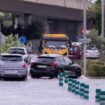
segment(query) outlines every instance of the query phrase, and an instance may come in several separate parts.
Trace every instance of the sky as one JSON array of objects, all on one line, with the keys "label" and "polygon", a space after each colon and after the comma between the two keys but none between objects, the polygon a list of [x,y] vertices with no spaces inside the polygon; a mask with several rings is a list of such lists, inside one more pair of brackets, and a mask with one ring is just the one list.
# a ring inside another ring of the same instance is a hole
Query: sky
[{"label": "sky", "polygon": [[92,0],[93,4],[96,0]]}]

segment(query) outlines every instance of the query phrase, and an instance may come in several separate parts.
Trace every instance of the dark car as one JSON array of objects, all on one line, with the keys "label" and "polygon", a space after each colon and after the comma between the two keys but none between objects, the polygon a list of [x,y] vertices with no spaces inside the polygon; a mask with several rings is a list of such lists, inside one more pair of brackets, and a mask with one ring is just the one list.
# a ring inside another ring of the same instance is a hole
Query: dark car
[{"label": "dark car", "polygon": [[72,46],[70,49],[69,54],[69,58],[74,59],[80,59],[82,56],[82,52],[79,46]]},{"label": "dark car", "polygon": [[59,72],[69,71],[68,75],[69,73],[69,76],[71,72],[72,73],[72,77],[74,72],[74,76],[78,77],[79,76],[81,75],[81,69],[79,65],[74,63],[72,63],[72,61],[67,57],[57,54],[44,54],[39,56],[38,55],[37,61],[31,64],[30,71],[31,77],[34,78],[36,77],[37,78],[44,76],[47,76],[51,78],[56,77],[57,77],[57,76]]}]

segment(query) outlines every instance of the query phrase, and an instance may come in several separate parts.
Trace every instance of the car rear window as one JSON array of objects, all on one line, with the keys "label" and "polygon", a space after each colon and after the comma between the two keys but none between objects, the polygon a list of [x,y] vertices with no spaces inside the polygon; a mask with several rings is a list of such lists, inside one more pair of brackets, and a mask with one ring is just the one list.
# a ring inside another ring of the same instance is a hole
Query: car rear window
[{"label": "car rear window", "polygon": [[15,49],[10,49],[10,53],[13,54],[25,54],[24,49],[14,48]]},{"label": "car rear window", "polygon": [[70,50],[71,53],[76,52],[80,51],[79,50],[79,48],[77,47],[71,47]]},{"label": "car rear window", "polygon": [[1,60],[4,61],[22,61],[22,57],[20,56],[13,56],[7,55],[9,56],[3,55],[5,56],[1,56]]},{"label": "car rear window", "polygon": [[46,62],[50,63],[55,61],[55,58],[53,57],[38,57],[37,62]]}]

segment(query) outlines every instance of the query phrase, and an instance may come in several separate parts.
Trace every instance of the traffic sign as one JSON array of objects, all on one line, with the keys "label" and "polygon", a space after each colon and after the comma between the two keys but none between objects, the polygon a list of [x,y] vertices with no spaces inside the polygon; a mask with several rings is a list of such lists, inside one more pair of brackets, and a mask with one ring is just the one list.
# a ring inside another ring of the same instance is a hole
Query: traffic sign
[{"label": "traffic sign", "polygon": [[77,34],[76,39],[84,38],[84,36],[82,35],[78,35]]},{"label": "traffic sign", "polygon": [[90,38],[86,39],[84,38],[80,38],[79,41],[81,43],[88,43],[92,40]]},{"label": "traffic sign", "polygon": [[19,38],[19,42],[23,44],[26,42],[26,37],[24,36],[20,36]]},{"label": "traffic sign", "polygon": [[82,31],[82,33],[87,35],[88,34],[89,34],[91,30],[86,30],[85,32],[83,28]]}]

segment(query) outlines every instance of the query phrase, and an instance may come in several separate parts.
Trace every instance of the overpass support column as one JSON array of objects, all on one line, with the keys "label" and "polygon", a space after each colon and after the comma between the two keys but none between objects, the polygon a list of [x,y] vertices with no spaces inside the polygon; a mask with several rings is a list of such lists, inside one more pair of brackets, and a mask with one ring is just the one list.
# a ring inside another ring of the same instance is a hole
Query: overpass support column
[{"label": "overpass support column", "polygon": [[24,15],[20,14],[18,14],[15,20],[16,22],[17,20],[17,24],[21,24],[23,27],[24,23]]},{"label": "overpass support column", "polygon": [[29,14],[16,14],[15,21],[15,26],[17,24],[18,25],[19,24],[26,27],[27,26],[31,24],[32,20],[32,16]]},{"label": "overpass support column", "polygon": [[78,24],[77,31],[77,35],[78,35],[82,34],[83,24],[84,23],[79,22]]},{"label": "overpass support column", "polygon": [[2,20],[0,20],[0,32],[1,32]]},{"label": "overpass support column", "polygon": [[14,28],[17,29],[18,25],[18,17],[15,17],[14,22]]},{"label": "overpass support column", "polygon": [[29,14],[24,14],[24,25],[27,26],[31,24],[32,22],[32,16]]},{"label": "overpass support column", "polygon": [[24,16],[20,14],[13,14],[12,21],[13,21],[13,25],[15,29],[17,28],[19,24],[23,26],[24,26]]},{"label": "overpass support column", "polygon": [[44,20],[44,25],[45,33],[49,33],[49,24],[47,19]]}]

